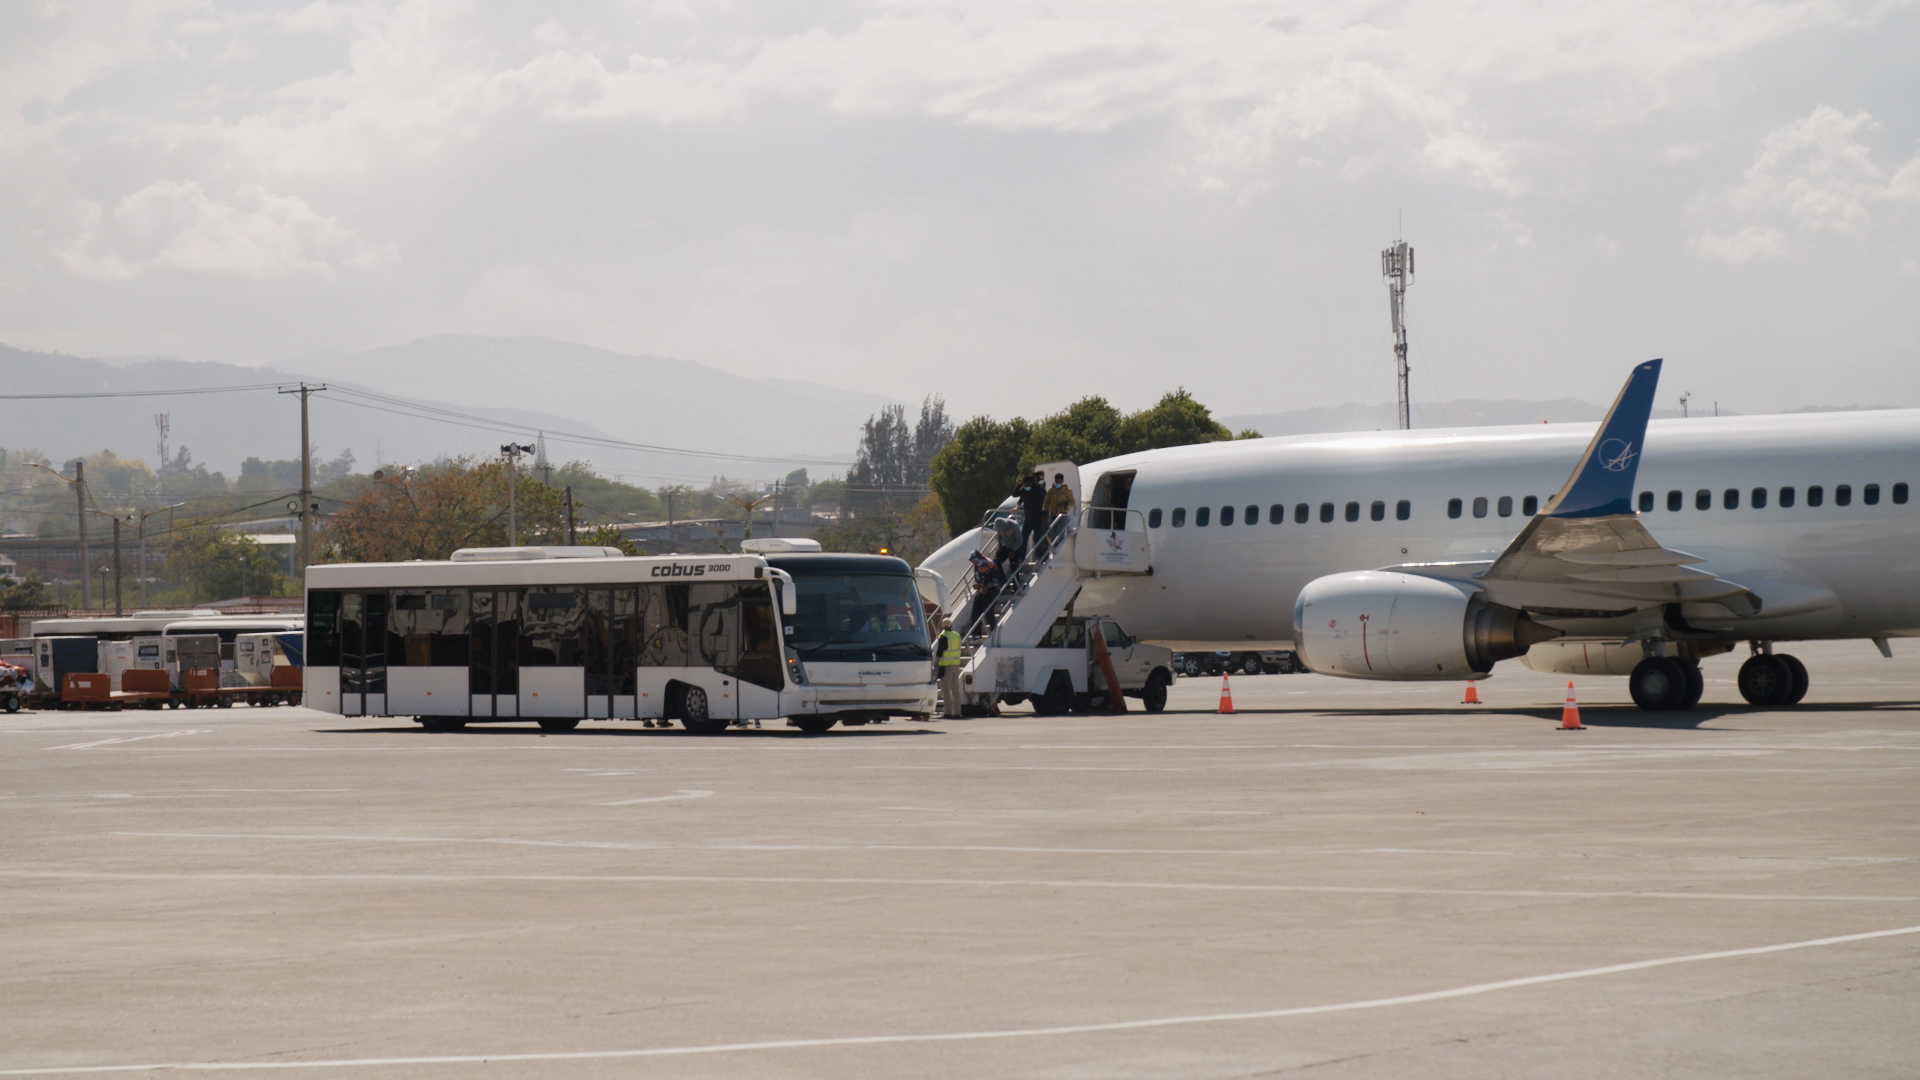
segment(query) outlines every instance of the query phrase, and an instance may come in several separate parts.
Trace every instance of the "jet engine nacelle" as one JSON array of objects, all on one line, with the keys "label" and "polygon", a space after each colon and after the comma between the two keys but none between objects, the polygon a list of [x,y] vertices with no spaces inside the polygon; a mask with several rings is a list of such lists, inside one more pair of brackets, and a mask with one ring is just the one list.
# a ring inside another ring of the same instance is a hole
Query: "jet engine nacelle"
[{"label": "jet engine nacelle", "polygon": [[1481,591],[1471,585],[1400,573],[1364,571],[1330,575],[1310,581],[1297,598],[1294,614],[1294,634],[1297,656],[1314,672],[1351,678],[1404,680],[1485,678],[1496,662],[1525,654],[1531,644],[1559,636],[1559,632],[1534,623],[1518,610],[1491,603]]}]

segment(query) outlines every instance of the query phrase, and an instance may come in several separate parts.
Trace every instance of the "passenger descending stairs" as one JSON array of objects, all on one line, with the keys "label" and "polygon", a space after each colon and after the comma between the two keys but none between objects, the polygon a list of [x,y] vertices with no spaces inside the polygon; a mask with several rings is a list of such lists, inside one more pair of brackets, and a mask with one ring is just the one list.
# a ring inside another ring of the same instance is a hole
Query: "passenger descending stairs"
[{"label": "passenger descending stairs", "polygon": [[1040,538],[989,606],[963,632],[963,654],[970,659],[982,646],[1023,648],[1036,646],[1064,609],[1073,601],[1082,587],[1082,575],[1073,558],[1074,514],[1060,515]]}]

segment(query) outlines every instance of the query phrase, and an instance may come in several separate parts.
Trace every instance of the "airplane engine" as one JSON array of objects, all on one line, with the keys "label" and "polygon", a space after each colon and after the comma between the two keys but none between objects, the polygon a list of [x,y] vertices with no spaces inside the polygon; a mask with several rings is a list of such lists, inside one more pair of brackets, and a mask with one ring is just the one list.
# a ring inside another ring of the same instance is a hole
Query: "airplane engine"
[{"label": "airplane engine", "polygon": [[1335,574],[1313,580],[1299,593],[1294,612],[1294,633],[1297,655],[1314,672],[1351,678],[1403,680],[1484,678],[1498,661],[1523,655],[1532,644],[1559,636],[1559,632],[1535,623],[1516,609],[1493,604],[1474,586],[1401,573],[1366,571]]}]

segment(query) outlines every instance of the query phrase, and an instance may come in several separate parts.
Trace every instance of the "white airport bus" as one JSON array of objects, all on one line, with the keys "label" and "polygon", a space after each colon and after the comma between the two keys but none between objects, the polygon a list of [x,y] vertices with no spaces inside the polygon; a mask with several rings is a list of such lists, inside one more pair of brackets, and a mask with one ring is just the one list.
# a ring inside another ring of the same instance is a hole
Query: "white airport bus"
[{"label": "white airport bus", "polygon": [[[307,571],[305,704],[349,716],[412,716],[428,729],[456,729],[475,722],[534,720],[547,730],[571,730],[584,719],[678,721],[691,732],[718,733],[736,721],[784,718],[806,732],[933,712],[935,699],[929,636],[914,569],[897,557],[793,551],[711,556],[621,557],[617,549],[593,547],[464,548],[447,561],[317,565]],[[814,547],[811,542],[748,541],[759,548]]]}]

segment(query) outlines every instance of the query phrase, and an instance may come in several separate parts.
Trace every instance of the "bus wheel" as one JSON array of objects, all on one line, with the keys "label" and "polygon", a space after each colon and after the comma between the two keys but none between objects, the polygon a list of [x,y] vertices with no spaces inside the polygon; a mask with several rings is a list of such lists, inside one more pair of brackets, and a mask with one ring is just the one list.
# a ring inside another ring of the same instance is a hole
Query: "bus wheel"
[{"label": "bus wheel", "polygon": [[542,730],[560,732],[571,731],[577,728],[581,721],[577,718],[540,718],[537,723]]},{"label": "bus wheel", "polygon": [[1167,701],[1170,678],[1162,668],[1151,673],[1140,697],[1144,708],[1148,713],[1158,713],[1163,711]]},{"label": "bus wheel", "polygon": [[723,733],[729,725],[727,721],[714,719],[710,714],[709,699],[705,690],[697,686],[686,686],[681,690],[680,712],[683,725],[691,734],[714,735]]},{"label": "bus wheel", "polygon": [[0,703],[0,707],[4,707],[5,712],[10,714],[19,712],[21,708],[21,701],[18,694],[8,693]]},{"label": "bus wheel", "polygon": [[431,716],[425,716],[417,718],[423,728],[429,731],[451,731],[464,729],[467,719],[459,717]]},{"label": "bus wheel", "polygon": [[828,731],[836,722],[833,717],[797,717],[792,720],[795,727],[807,734],[819,734]]}]

